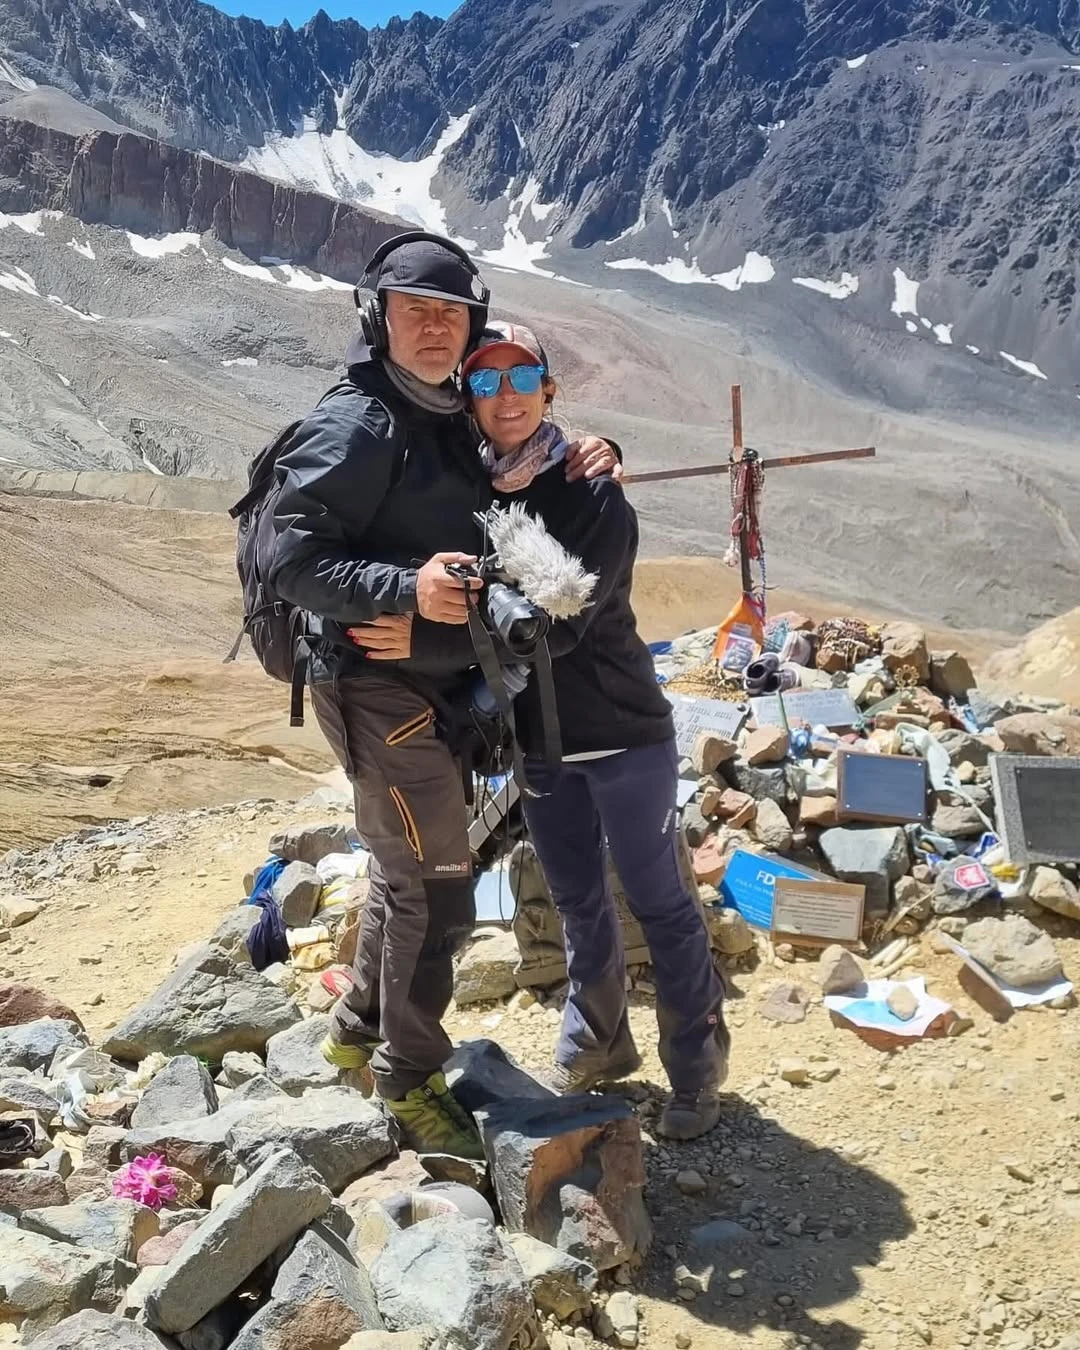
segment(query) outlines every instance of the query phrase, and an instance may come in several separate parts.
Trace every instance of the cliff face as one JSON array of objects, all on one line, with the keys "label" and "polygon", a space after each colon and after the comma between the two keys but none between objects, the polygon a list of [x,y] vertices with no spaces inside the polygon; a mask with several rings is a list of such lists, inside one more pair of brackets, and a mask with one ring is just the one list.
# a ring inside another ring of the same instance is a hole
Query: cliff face
[{"label": "cliff face", "polygon": [[175,231],[212,232],[222,243],[255,258],[284,258],[343,281],[355,282],[372,251],[387,237],[406,227],[394,218],[312,192],[269,181],[216,160],[128,132],[92,131],[80,136],[27,121],[3,117],[0,108],[0,211],[59,210],[87,223],[99,223],[150,235]]}]

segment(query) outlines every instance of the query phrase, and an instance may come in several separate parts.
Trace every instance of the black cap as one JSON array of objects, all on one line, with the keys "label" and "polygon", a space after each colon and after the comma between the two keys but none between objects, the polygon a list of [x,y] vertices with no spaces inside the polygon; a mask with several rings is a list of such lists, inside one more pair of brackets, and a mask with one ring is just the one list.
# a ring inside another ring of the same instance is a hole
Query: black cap
[{"label": "black cap", "polygon": [[375,292],[391,290],[480,307],[486,304],[481,280],[456,253],[433,241],[419,240],[406,243],[391,252],[383,261],[372,281]]}]

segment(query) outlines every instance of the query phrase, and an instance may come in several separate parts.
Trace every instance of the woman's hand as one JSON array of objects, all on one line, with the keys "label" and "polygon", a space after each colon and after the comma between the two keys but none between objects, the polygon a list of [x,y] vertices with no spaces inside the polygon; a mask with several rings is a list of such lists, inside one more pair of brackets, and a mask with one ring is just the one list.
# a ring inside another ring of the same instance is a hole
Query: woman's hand
[{"label": "woman's hand", "polygon": [[609,443],[595,436],[586,435],[571,443],[568,447],[565,461],[567,481],[571,482],[583,478],[590,480],[603,474],[610,474],[615,481],[621,481],[623,474],[623,467]]},{"label": "woman's hand", "polygon": [[346,632],[354,644],[364,649],[368,659],[385,661],[407,659],[411,654],[412,614],[398,615],[382,615],[370,623],[348,628]]}]

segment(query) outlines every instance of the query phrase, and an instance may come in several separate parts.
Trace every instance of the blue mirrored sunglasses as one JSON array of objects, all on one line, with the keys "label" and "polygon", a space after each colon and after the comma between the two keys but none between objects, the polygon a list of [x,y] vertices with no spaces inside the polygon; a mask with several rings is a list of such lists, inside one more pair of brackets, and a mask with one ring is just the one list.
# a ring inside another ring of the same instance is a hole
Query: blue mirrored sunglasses
[{"label": "blue mirrored sunglasses", "polygon": [[494,397],[499,391],[504,376],[508,377],[512,389],[517,393],[523,395],[536,394],[540,389],[547,369],[542,365],[519,365],[508,369],[482,368],[474,369],[467,377],[468,386],[475,397],[484,399]]}]

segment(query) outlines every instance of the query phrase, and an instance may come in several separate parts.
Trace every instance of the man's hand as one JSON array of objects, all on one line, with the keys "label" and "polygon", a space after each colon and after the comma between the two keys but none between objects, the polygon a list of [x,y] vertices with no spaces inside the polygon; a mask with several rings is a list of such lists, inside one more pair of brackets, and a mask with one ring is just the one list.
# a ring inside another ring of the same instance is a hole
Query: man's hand
[{"label": "man's hand", "polygon": [[468,592],[481,589],[483,582],[478,578],[472,577],[461,579],[447,573],[447,565],[473,566],[479,560],[474,556],[457,553],[438,553],[418,570],[416,587],[417,610],[423,618],[436,622],[461,625],[467,623],[468,607]]},{"label": "man's hand", "polygon": [[582,478],[590,479],[609,473],[615,481],[621,481],[623,474],[623,467],[609,444],[596,436],[587,435],[569,444],[566,457],[566,479],[571,482]]},{"label": "man's hand", "polygon": [[348,637],[358,646],[363,648],[368,659],[386,661],[407,659],[411,654],[412,614],[398,615],[382,615],[367,625],[347,628]]}]

